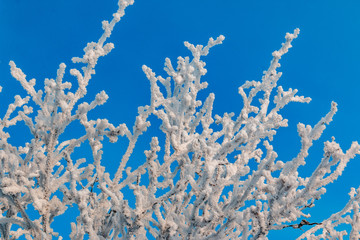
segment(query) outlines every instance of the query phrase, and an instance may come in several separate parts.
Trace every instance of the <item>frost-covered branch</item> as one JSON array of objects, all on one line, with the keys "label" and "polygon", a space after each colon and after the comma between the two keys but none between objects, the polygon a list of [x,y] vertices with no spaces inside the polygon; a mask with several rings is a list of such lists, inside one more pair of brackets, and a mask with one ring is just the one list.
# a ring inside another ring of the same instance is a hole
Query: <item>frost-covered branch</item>
[{"label": "frost-covered branch", "polygon": [[[71,61],[85,65],[80,70],[73,68],[69,72],[77,81],[77,89],[66,80],[66,64],[60,63],[55,79],[46,79],[44,90],[37,90],[35,79],[27,80],[27,76],[11,60],[10,65],[11,74],[29,94],[23,98],[17,95],[0,122],[0,233],[2,239],[17,239],[23,236],[29,239],[68,238],[53,231],[52,222],[71,208],[78,208],[80,214],[71,224],[70,239],[147,239],[151,236],[157,239],[266,239],[269,232],[291,227],[296,229],[306,226],[314,226],[298,239],[342,238],[346,232],[336,230],[339,224],[348,224],[352,226],[351,239],[359,238],[359,190],[351,190],[350,200],[343,210],[320,222],[309,222],[310,214],[306,213],[326,191],[326,186],[339,178],[349,161],[359,153],[360,145],[355,141],[345,153],[334,139],[324,143],[324,154],[315,171],[308,178],[299,176],[298,168],[306,164],[309,150],[331,121],[337,110],[337,105],[333,101],[330,111],[314,126],[298,124],[301,148],[295,158],[283,161],[279,160],[271,141],[280,127],[287,127],[287,120],[281,114],[281,110],[290,102],[309,103],[310,98],[297,95],[298,89],[285,90],[278,83],[282,73],[278,71],[280,59],[289,51],[293,40],[298,37],[299,30],[286,34],[285,41],[279,50],[274,52],[270,65],[259,81],[246,81],[238,90],[243,102],[234,113],[214,114],[215,93],[211,93],[204,99],[199,98],[199,92],[205,90],[209,84],[201,79],[207,72],[203,58],[209,54],[211,48],[222,43],[225,38],[221,35],[215,39],[211,38],[206,45],[195,45],[185,42],[185,46],[191,53],[190,57],[178,57],[176,66],[166,57],[165,64],[166,77],[159,76],[145,64],[142,69],[150,83],[151,98],[148,105],[139,107],[138,114],[132,128],[122,124],[116,127],[106,119],[88,119],[88,112],[105,103],[109,96],[103,91],[97,94],[92,102],[80,102],[87,93],[87,87],[99,59],[109,53],[115,45],[107,42],[115,25],[124,16],[126,7],[133,4],[133,0],[119,0],[117,11],[110,22],[104,21],[102,25],[104,32],[98,41],[87,43],[82,57],[75,57]],[[113,160],[116,170],[113,176],[106,172],[103,162],[103,146],[105,137],[115,144],[120,136],[128,140],[125,153]],[[138,140],[148,129],[151,115],[161,121],[160,133],[164,138],[153,136],[143,161],[134,158],[133,153]],[[13,146],[8,141],[10,134],[6,130],[23,120],[33,137],[22,146]],[[86,132],[76,138],[59,141],[71,122],[79,122]],[[92,158],[74,158],[74,151],[85,144],[90,144]],[[132,208],[125,193],[128,188],[133,192],[136,207]],[[130,168],[128,163],[135,160],[139,162],[137,169]],[[39,216],[30,215],[28,209],[30,204]]]},{"label": "frost-covered branch", "polygon": [[[326,239],[330,238],[335,239],[343,239],[343,237],[349,234],[349,239],[360,239],[360,219],[359,204],[360,196],[359,198],[360,187],[356,191],[353,187],[349,193],[350,199],[343,209],[337,213],[333,214],[327,219],[322,222],[322,223],[315,226],[307,231],[296,239]],[[350,234],[344,230],[339,231],[335,228],[341,225],[350,225],[351,229]]]}]

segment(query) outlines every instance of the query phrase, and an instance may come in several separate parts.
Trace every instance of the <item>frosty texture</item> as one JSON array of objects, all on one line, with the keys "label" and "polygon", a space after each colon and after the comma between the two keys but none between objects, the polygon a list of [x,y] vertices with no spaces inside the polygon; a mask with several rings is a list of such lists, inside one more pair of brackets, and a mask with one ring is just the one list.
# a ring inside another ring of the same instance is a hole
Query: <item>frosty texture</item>
[{"label": "frosty texture", "polygon": [[[349,202],[342,211],[319,223],[311,223],[304,219],[311,216],[303,212],[312,206],[326,191],[325,186],[340,176],[349,160],[359,153],[360,145],[356,142],[344,153],[334,139],[324,144],[324,155],[311,177],[303,178],[298,175],[298,168],[306,163],[309,148],[321,135],[338,109],[332,102],[330,112],[314,126],[298,124],[298,132],[301,139],[301,149],[294,159],[285,162],[279,161],[271,143],[278,127],[287,127],[287,121],[279,112],[290,102],[308,103],[311,99],[297,95],[297,89],[284,90],[278,83],[281,73],[277,71],[281,57],[291,48],[291,43],[299,35],[299,29],[287,34],[281,48],[274,52],[270,66],[260,81],[247,81],[238,89],[243,101],[243,108],[237,113],[226,113],[222,116],[213,115],[214,93],[209,94],[204,103],[197,98],[198,92],[206,89],[208,84],[201,79],[207,72],[202,57],[208,55],[210,48],[223,43],[224,36],[220,36],[215,40],[211,38],[206,46],[184,43],[193,56],[178,59],[176,68],[168,58],[165,63],[166,77],[157,76],[149,67],[143,65],[143,70],[151,85],[151,104],[139,108],[138,115],[131,131],[124,123],[116,127],[105,119],[89,120],[86,113],[105,102],[109,98],[104,91],[98,93],[91,103],[79,102],[87,93],[86,89],[99,59],[109,53],[115,46],[111,43],[105,43],[117,22],[123,17],[125,8],[134,2],[130,0],[120,0],[118,9],[110,23],[103,21],[103,33],[98,42],[91,42],[85,47],[83,57],[74,57],[72,62],[84,64],[81,70],[71,69],[69,73],[77,79],[77,89],[72,91],[72,83],[64,81],[65,63],[60,64],[56,79],[46,79],[44,90],[35,90],[35,79],[27,80],[25,74],[11,61],[11,74],[29,94],[24,98],[17,96],[0,122],[0,233],[2,239],[16,239],[23,235],[29,239],[62,239],[61,234],[54,232],[51,225],[55,217],[62,214],[71,207],[79,209],[80,214],[71,224],[71,239],[83,239],[86,235],[90,239],[146,239],[150,234],[157,239],[265,239],[270,230],[280,230],[288,227],[299,228],[310,224],[311,228],[298,239],[342,238],[347,232],[335,230],[339,224],[351,224],[350,238],[356,239],[360,238],[359,190],[352,189]],[[162,123],[160,129],[166,140],[160,143],[156,135],[152,138],[149,149],[144,154],[145,161],[136,170],[127,167],[138,139],[150,127],[149,116],[156,116]],[[112,178],[102,165],[102,143],[105,137],[115,143],[120,136],[128,139],[127,149],[119,163],[113,163],[118,169]],[[13,146],[7,141],[10,136],[6,129],[23,120],[34,138],[23,146]],[[79,138],[59,142],[59,137],[72,121],[79,121],[87,132]],[[93,159],[72,159],[74,149],[86,143],[91,145]],[[132,209],[122,193],[127,186],[131,189],[136,198],[136,208]],[[27,211],[30,204],[41,217],[30,216]],[[249,161],[256,161],[256,168],[249,168]],[[142,178],[147,178],[147,184],[140,184]],[[33,106],[40,110],[33,114]]]}]

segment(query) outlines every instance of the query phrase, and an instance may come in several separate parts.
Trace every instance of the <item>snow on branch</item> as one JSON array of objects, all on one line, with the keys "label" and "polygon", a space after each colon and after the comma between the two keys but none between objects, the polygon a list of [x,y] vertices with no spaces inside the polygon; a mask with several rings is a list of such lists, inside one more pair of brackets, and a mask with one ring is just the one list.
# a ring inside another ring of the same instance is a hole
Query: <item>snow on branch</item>
[{"label": "snow on branch", "polygon": [[[201,79],[207,72],[203,58],[209,54],[211,48],[221,44],[225,38],[221,35],[215,39],[210,38],[206,46],[183,43],[191,53],[191,57],[178,57],[176,65],[166,58],[164,70],[168,76],[162,77],[145,65],[141,67],[150,83],[151,98],[148,105],[139,107],[138,114],[132,128],[122,124],[116,127],[106,119],[88,119],[88,113],[96,107],[106,103],[108,96],[104,91],[97,94],[92,102],[79,102],[87,93],[87,87],[100,58],[110,53],[115,45],[106,42],[113,30],[116,23],[124,16],[126,7],[133,4],[133,0],[120,0],[111,21],[102,21],[103,33],[98,41],[87,43],[82,57],[75,57],[71,60],[84,66],[80,69],[70,69],[70,74],[77,79],[78,89],[72,89],[72,83],[65,81],[66,64],[60,63],[55,79],[46,79],[44,90],[35,90],[35,79],[28,80],[25,74],[11,60],[10,69],[12,75],[29,94],[24,98],[17,95],[0,122],[0,234],[2,239],[17,239],[24,236],[28,239],[69,238],[53,231],[52,224],[58,216],[77,208],[79,212],[77,218],[72,220],[70,239],[147,239],[151,236],[157,239],[266,239],[269,232],[291,227],[297,229],[307,226],[313,226],[298,239],[342,238],[347,233],[336,229],[340,224],[349,224],[352,228],[349,236],[353,239],[359,238],[359,190],[352,189],[349,202],[344,209],[321,222],[311,222],[307,212],[326,191],[326,186],[339,178],[349,161],[359,153],[360,145],[355,141],[345,153],[334,138],[324,143],[324,153],[312,175],[305,178],[299,176],[299,167],[304,166],[314,141],[318,140],[337,111],[337,105],[333,101],[329,112],[314,126],[298,123],[301,148],[294,159],[284,162],[279,159],[272,142],[278,128],[287,127],[287,120],[279,112],[291,102],[309,103],[311,99],[300,95],[296,89],[285,89],[278,84],[282,73],[278,71],[280,59],[289,51],[293,40],[298,37],[299,29],[285,35],[285,41],[279,50],[273,52],[270,65],[259,81],[247,81],[237,89],[243,101],[235,113],[224,113],[222,117],[213,113],[214,93],[209,93],[204,102],[199,99],[198,93],[205,90],[209,84]],[[115,144],[120,136],[127,139],[126,152],[115,162],[116,172],[112,177],[105,169],[103,162],[103,146],[105,137]],[[136,144],[143,134],[147,134],[151,115],[161,122],[159,136],[153,136],[148,148],[143,155],[143,162],[133,156]],[[16,124],[22,120],[34,137],[22,146],[14,146],[7,141],[10,135],[6,129]],[[59,141],[60,137],[73,121],[78,121],[85,131],[80,137]],[[74,150],[86,144],[90,145],[92,159],[75,158]],[[129,202],[125,193],[129,188],[135,198],[135,209]],[[140,162],[135,170],[129,167],[130,160]],[[29,205],[36,211],[36,215],[29,214]],[[39,111],[33,113],[33,107]]]}]

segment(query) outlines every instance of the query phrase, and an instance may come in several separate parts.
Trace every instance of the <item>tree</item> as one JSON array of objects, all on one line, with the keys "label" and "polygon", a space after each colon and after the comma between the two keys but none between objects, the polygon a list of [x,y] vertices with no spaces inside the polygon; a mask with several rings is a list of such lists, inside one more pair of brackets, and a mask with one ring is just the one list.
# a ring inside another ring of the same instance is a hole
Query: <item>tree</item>
[{"label": "tree", "polygon": [[[297,156],[290,161],[284,162],[278,159],[271,142],[278,128],[287,126],[287,120],[282,117],[279,111],[291,102],[309,102],[311,98],[299,97],[294,89],[285,90],[277,83],[282,74],[277,71],[280,59],[289,49],[293,40],[298,36],[299,30],[286,34],[286,41],[278,51],[273,52],[273,59],[261,81],[247,81],[238,89],[244,105],[238,114],[226,113],[222,116],[212,114],[214,94],[209,94],[204,102],[199,100],[198,93],[207,88],[207,83],[200,78],[206,74],[205,64],[202,60],[211,48],[222,43],[225,37],[211,38],[206,46],[185,43],[193,57],[179,57],[176,69],[168,58],[165,63],[166,78],[156,75],[148,66],[142,66],[151,86],[151,99],[149,105],[139,108],[139,113],[132,129],[123,124],[116,127],[106,119],[88,120],[88,113],[97,106],[104,104],[108,97],[104,91],[100,92],[91,103],[82,102],[87,92],[87,87],[99,58],[109,53],[114,45],[106,42],[116,23],[124,16],[126,7],[133,4],[133,0],[119,0],[119,7],[111,22],[103,21],[103,33],[98,42],[91,42],[85,47],[83,57],[72,58],[73,62],[85,65],[81,70],[71,69],[69,73],[77,79],[77,89],[73,90],[71,83],[64,81],[65,64],[60,64],[56,79],[46,79],[44,91],[35,89],[35,79],[28,80],[20,68],[10,61],[11,75],[19,81],[29,96],[24,98],[17,95],[1,121],[0,136],[1,140],[0,195],[1,203],[0,234],[3,239],[16,239],[24,236],[30,239],[49,239],[60,234],[54,232],[51,226],[56,217],[73,208],[78,208],[80,214],[72,225],[71,239],[145,239],[150,235],[158,239],[230,239],[245,238],[265,239],[270,230],[279,230],[290,227],[300,228],[306,225],[313,226],[299,238],[341,238],[347,233],[336,229],[339,224],[349,224],[352,228],[350,235],[351,239],[359,238],[359,189],[350,191],[350,200],[343,210],[320,222],[310,222],[305,219],[311,216],[305,212],[325,193],[325,186],[339,177],[350,159],[359,153],[360,145],[356,142],[344,153],[334,139],[324,143],[324,155],[317,168],[309,178],[299,177],[298,168],[304,164],[310,147],[321,135],[338,109],[332,102],[330,112],[314,126],[299,124],[298,130],[302,146]],[[162,143],[158,137],[153,137],[144,156],[146,160],[136,170],[126,167],[138,140],[148,130],[151,116],[161,120],[161,131],[165,137]],[[106,172],[102,164],[102,150],[105,137],[115,143],[120,136],[128,139],[128,145],[114,176]],[[33,140],[16,147],[8,142],[10,136],[7,129],[20,121],[24,122],[33,136]],[[73,121],[79,121],[85,130],[85,134],[77,138],[60,141],[61,134]],[[73,159],[74,149],[90,144],[93,159]],[[136,198],[136,209],[131,208],[122,191],[127,187],[131,188]],[[29,205],[34,208],[40,217],[29,215]],[[249,168],[254,161],[257,166]]]}]

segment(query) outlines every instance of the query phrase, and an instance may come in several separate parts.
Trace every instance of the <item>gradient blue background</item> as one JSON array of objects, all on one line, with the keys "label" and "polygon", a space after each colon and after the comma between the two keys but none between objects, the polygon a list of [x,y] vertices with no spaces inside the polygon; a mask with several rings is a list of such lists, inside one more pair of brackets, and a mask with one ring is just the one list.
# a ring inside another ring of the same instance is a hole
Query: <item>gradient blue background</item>
[{"label": "gradient blue background", "polygon": [[[134,5],[127,9],[126,15],[116,27],[110,39],[115,45],[115,49],[107,56],[99,60],[95,75],[89,85],[86,100],[91,101],[99,90],[105,90],[110,97],[107,103],[93,111],[89,116],[93,118],[107,118],[115,125],[125,123],[131,128],[137,113],[137,107],[150,103],[149,84],[140,67],[145,64],[164,77],[163,65],[165,57],[170,57],[175,64],[177,56],[186,56],[190,54],[183,45],[184,40],[196,44],[206,44],[208,39],[223,34],[226,38],[223,44],[212,49],[209,56],[204,59],[207,63],[208,73],[204,78],[210,84],[201,97],[211,92],[215,93],[214,113],[221,115],[225,112],[239,112],[242,107],[241,97],[237,93],[237,88],[247,80],[259,80],[269,65],[272,51],[279,49],[286,33],[298,27],[301,31],[299,38],[293,42],[293,48],[281,60],[283,76],[279,83],[286,89],[290,87],[298,89],[300,94],[313,99],[310,104],[291,103],[282,113],[284,117],[289,119],[289,127],[278,131],[274,144],[281,160],[288,161],[298,154],[300,144],[295,125],[299,122],[313,125],[329,111],[332,99],[339,104],[339,111],[321,139],[315,143],[307,160],[308,164],[301,169],[302,176],[308,176],[316,167],[322,156],[323,142],[334,136],[344,149],[349,148],[352,141],[360,140],[359,111],[359,72],[360,2],[356,0],[332,1],[294,1],[282,0],[276,1],[260,0],[254,1],[216,0],[136,0]],[[73,0],[52,1],[0,0],[0,85],[4,87],[0,97],[0,117],[4,114],[7,105],[12,102],[14,94],[25,96],[25,92],[17,81],[11,77],[8,62],[13,59],[29,78],[36,78],[38,88],[42,88],[44,78],[55,78],[58,66],[62,61],[68,66],[67,70],[75,66],[70,60],[73,56],[82,56],[86,42],[97,41],[102,32],[101,21],[109,19],[117,7],[117,1]],[[311,222],[319,221],[342,209],[347,201],[351,185],[356,188],[360,183],[359,173],[360,165],[360,156],[351,161],[340,178],[328,187],[328,191],[312,210]],[[116,166],[126,142],[122,140],[117,144],[105,144],[104,164],[110,172]],[[12,136],[10,142],[21,145],[29,136],[29,132],[22,124],[11,130]],[[131,163],[134,167],[144,160],[143,151],[148,148],[149,135],[141,139]],[[298,229],[288,229],[282,232],[274,232],[269,235],[269,239],[291,239],[303,233]],[[67,225],[71,217],[60,217],[54,227],[58,232],[69,232]],[[78,126],[74,124],[69,128],[64,137],[76,136]],[[150,134],[156,134],[158,126],[157,122],[149,130]],[[67,72],[66,81],[76,82]]]}]

